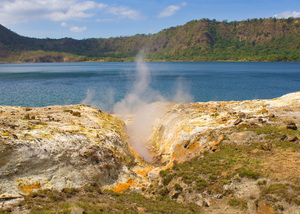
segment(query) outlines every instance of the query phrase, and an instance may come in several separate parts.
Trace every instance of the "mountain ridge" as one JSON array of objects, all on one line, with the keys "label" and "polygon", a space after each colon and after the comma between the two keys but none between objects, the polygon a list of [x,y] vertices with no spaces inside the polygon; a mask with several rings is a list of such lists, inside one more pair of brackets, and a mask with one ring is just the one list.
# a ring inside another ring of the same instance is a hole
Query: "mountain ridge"
[{"label": "mountain ridge", "polygon": [[0,62],[61,62],[84,61],[133,61],[135,56],[141,49],[145,49],[146,55],[146,60],[155,61],[221,61],[225,60],[236,61],[300,61],[300,41],[299,18],[278,19],[274,18],[267,19],[250,19],[243,21],[236,21],[230,22],[205,19],[191,21],[183,25],[165,29],[155,34],[137,34],[133,36],[121,37],[114,37],[106,39],[100,38],[93,38],[80,40],[76,40],[71,38],[51,39],[38,39],[21,36],[0,25]]}]

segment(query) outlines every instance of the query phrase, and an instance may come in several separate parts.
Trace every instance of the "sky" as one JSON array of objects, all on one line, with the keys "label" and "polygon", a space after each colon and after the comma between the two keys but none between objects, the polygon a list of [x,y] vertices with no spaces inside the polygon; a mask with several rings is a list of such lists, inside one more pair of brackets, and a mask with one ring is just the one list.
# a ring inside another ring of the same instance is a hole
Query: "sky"
[{"label": "sky", "polygon": [[199,20],[203,18],[215,19],[218,21],[238,21],[256,18],[264,18],[275,17],[279,18],[300,17],[300,0],[0,0],[0,24],[17,33],[23,36],[38,38],[59,38],[70,37],[75,39],[104,38],[126,36],[131,36],[137,34],[153,34],[167,28],[182,25],[192,20]]}]

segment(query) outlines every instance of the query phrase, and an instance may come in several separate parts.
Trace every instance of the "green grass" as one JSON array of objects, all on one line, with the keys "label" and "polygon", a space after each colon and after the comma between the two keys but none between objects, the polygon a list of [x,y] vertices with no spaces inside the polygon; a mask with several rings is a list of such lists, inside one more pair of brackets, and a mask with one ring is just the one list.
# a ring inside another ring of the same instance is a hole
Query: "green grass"
[{"label": "green grass", "polygon": [[[66,188],[61,191],[53,190],[44,190],[33,193],[26,197],[24,201],[19,204],[20,207],[24,207],[30,210],[30,213],[36,214],[61,213],[71,213],[72,207],[76,206],[84,209],[84,213],[138,213],[137,206],[145,209],[147,213],[199,213],[200,209],[197,205],[191,204],[181,204],[164,196],[160,196],[157,200],[147,199],[143,195],[132,193],[123,193],[121,194],[110,191],[99,191],[101,187],[95,186],[87,186],[80,189]],[[0,214],[9,213],[13,210],[10,209],[5,209],[7,210],[0,209]]]},{"label": "green grass", "polygon": [[[271,125],[267,124],[265,125],[254,128],[250,127],[247,128],[248,131],[253,131],[258,135],[264,134],[267,135],[266,138],[272,140],[276,140],[280,139],[283,135],[290,136],[295,136],[300,135],[300,131],[299,129],[295,130],[287,129],[286,126]],[[243,129],[239,130],[242,131]]]},{"label": "green grass", "polygon": [[234,199],[230,199],[228,202],[229,205],[235,207],[239,207],[243,209],[247,209],[248,208],[246,200],[238,198],[232,198]]},{"label": "green grass", "polygon": [[[200,208],[193,204],[180,204],[170,198],[174,197],[170,194],[174,190],[183,197],[189,193],[199,193],[206,192],[211,195],[220,194],[226,197],[233,193],[234,190],[225,191],[223,186],[234,182],[238,182],[243,179],[254,180],[261,179],[256,183],[261,190],[261,194],[259,200],[266,200],[276,204],[279,201],[283,200],[291,204],[300,205],[300,185],[296,182],[292,183],[292,180],[285,183],[272,180],[264,170],[263,166],[270,157],[283,152],[287,150],[300,151],[300,144],[294,142],[280,141],[281,135],[295,136],[300,134],[299,130],[289,130],[284,127],[265,125],[254,129],[247,129],[259,135],[266,134],[266,137],[273,146],[272,151],[264,151],[253,153],[253,149],[261,149],[260,141],[241,145],[230,143],[222,143],[215,152],[206,152],[201,156],[196,157],[184,163],[174,165],[174,167],[160,172],[158,180],[151,185],[149,189],[143,189],[154,194],[153,199],[147,199],[140,194],[128,193],[119,194],[109,190],[104,191],[97,185],[86,186],[80,189],[72,188],[66,188],[61,191],[51,190],[43,190],[29,195],[20,205],[31,210],[31,213],[70,213],[73,206],[77,206],[83,208],[86,213],[138,213],[137,207],[145,208],[147,213],[199,213]],[[228,205],[235,207],[244,209],[248,208],[245,200],[238,198],[228,198]],[[8,213],[12,210],[0,210],[0,214],[4,213]]]},{"label": "green grass", "polygon": [[241,177],[246,177],[254,179],[258,179],[260,175],[260,173],[248,167],[244,167],[237,169],[237,171]]},{"label": "green grass", "polygon": [[[165,187],[158,187],[158,189],[171,188],[173,188],[168,186],[171,182],[180,179],[190,187],[190,191],[196,191],[201,192],[205,190],[213,194],[223,193],[223,185],[228,184],[233,177],[237,175],[241,178],[246,177],[250,179],[257,179],[263,175],[260,165],[260,159],[259,161],[260,154],[251,154],[252,150],[259,147],[259,144],[243,145],[229,144],[227,145],[221,145],[217,151],[213,153],[205,153],[203,158],[197,157],[187,162],[175,165],[174,167],[160,172],[162,183]],[[162,192],[166,192],[166,189]]]},{"label": "green grass", "polygon": [[[283,200],[291,204],[300,205],[300,187],[298,181],[292,178],[287,181],[291,184],[273,183],[278,181],[272,179],[272,172],[263,169],[269,164],[273,164],[268,162],[270,157],[279,158],[282,153],[300,152],[300,144],[296,142],[280,141],[282,135],[293,136],[299,136],[300,130],[290,130],[283,126],[278,126],[265,125],[255,128],[247,129],[254,132],[258,135],[264,134],[266,141],[272,145],[271,151],[266,151],[261,148],[261,142],[258,141],[241,145],[230,143],[222,143],[215,152],[206,152],[202,155],[184,163],[178,164],[169,169],[160,172],[163,186],[158,187],[153,184],[152,192],[156,188],[165,190],[163,192],[171,191],[175,181],[176,185],[180,181],[188,185],[181,194],[184,198],[184,192],[195,193],[195,194],[205,192],[212,195],[219,194],[227,196],[235,190],[225,191],[223,186],[234,181],[238,182],[244,179],[256,180],[262,178],[257,184],[260,188],[262,192],[259,200],[267,200],[276,203]],[[247,209],[247,203],[241,199],[233,198],[228,201],[229,205]],[[255,150],[259,150],[259,152],[252,152]],[[266,178],[270,179],[268,182]]]},{"label": "green grass", "polygon": [[267,180],[264,180],[260,181],[256,184],[260,186],[265,185],[267,184]]},{"label": "green grass", "polygon": [[[287,129],[286,126],[270,125],[267,124],[260,127],[254,128],[248,128],[249,131],[253,131],[254,132],[258,135],[265,134],[265,139],[271,141],[274,148],[287,150],[287,149],[300,152],[300,144],[296,142],[290,142],[289,143],[288,138],[294,136],[300,136],[300,131],[299,129],[295,130]],[[281,137],[284,135],[288,137],[284,140],[281,140]]]},{"label": "green grass", "polygon": [[291,183],[274,183],[270,185],[263,188],[262,191],[262,197],[265,198],[272,198],[275,203],[277,199],[282,199],[288,202],[289,203],[295,203],[298,205],[300,205],[300,186],[289,184]]}]

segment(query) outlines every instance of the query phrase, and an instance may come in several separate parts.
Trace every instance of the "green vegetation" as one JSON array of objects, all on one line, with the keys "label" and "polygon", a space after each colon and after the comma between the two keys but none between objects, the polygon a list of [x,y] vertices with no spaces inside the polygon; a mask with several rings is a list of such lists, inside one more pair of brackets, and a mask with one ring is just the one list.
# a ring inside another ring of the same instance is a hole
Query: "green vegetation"
[{"label": "green vegetation", "polygon": [[264,180],[260,181],[256,184],[260,186],[265,185],[267,184],[267,180]]},{"label": "green vegetation", "polygon": [[[137,213],[141,212],[152,213],[200,213],[209,208],[206,199],[213,198],[215,203],[219,200],[224,204],[228,205],[228,209],[245,210],[251,207],[251,203],[266,204],[276,211],[282,211],[289,207],[300,207],[300,180],[297,171],[299,167],[299,157],[300,147],[299,140],[291,141],[292,137],[300,135],[300,129],[288,127],[295,122],[289,121],[275,124],[271,123],[258,126],[245,126],[233,128],[225,132],[228,136],[235,131],[244,131],[244,127],[260,136],[258,138],[252,137],[253,141],[242,144],[231,143],[229,137],[218,145],[218,149],[214,151],[206,151],[201,155],[183,163],[176,164],[171,168],[160,171],[158,179],[153,182],[150,187],[142,189],[144,195],[130,192],[118,194],[110,190],[103,191],[96,183],[79,189],[73,188],[66,188],[61,191],[53,190],[42,190],[28,195],[18,206],[30,210],[30,213],[70,213],[74,206],[83,209],[85,213]],[[260,141],[267,142],[273,146],[268,150],[262,148]],[[64,113],[76,116],[76,111],[66,109]],[[13,208],[4,210],[0,208],[0,213],[10,213]],[[185,202],[202,203],[203,207]],[[273,117],[274,122],[279,118]],[[251,188],[252,194],[247,192]],[[244,190],[247,194],[241,194]],[[173,199],[179,199],[180,203]],[[201,199],[196,197],[201,195]]]},{"label": "green vegetation", "polygon": [[69,110],[64,110],[64,112],[67,112],[73,115],[74,116],[81,117],[81,113],[77,111]]},{"label": "green vegetation", "polygon": [[[299,130],[288,129],[286,125],[265,125],[254,127],[248,126],[246,131],[252,131],[258,135],[263,135],[265,141],[271,145],[270,150],[266,150],[261,146],[262,142],[255,140],[250,143],[240,144],[236,144],[228,142],[223,142],[215,152],[205,152],[204,154],[189,161],[175,165],[171,168],[160,172],[158,181],[153,183],[152,187],[147,191],[154,195],[160,195],[164,197],[175,198],[181,197],[185,198],[187,194],[197,195],[203,193],[216,196],[217,195],[227,201],[228,205],[240,209],[247,209],[247,199],[235,197],[235,188],[242,182],[249,182],[257,180],[256,184],[259,188],[261,193],[257,201],[269,201],[275,209],[282,209],[281,201],[297,207],[300,202],[300,182],[299,177],[294,170],[298,167],[297,158],[297,153],[300,152],[300,146],[299,141],[291,142],[289,140],[291,136],[299,136],[300,132]],[[245,127],[239,128],[234,131],[243,131]],[[225,188],[225,185],[233,185],[233,188]],[[282,179],[286,183],[279,183]],[[282,139],[283,134],[286,138]],[[286,120],[286,124],[290,122]]]},{"label": "green vegetation", "polygon": [[156,34],[143,35],[139,34],[129,37],[121,37],[105,39],[93,39],[75,40],[70,38],[54,39],[37,39],[20,36],[0,25],[0,62],[54,62],[99,61],[132,61],[140,49],[146,49],[146,60],[160,60],[175,61],[179,60],[188,61],[222,61],[226,60],[237,61],[300,61],[300,56],[299,51],[300,45],[299,22],[300,18],[278,19],[271,18],[267,19],[253,19],[244,21],[220,22],[213,20],[204,19],[191,21],[182,26],[173,27],[163,30]]},{"label": "green vegetation", "polygon": [[289,203],[295,203],[298,205],[300,205],[300,186],[292,185],[288,183],[275,183],[263,188],[262,189],[262,198],[268,199],[269,200],[275,202],[282,200],[284,200]]},{"label": "green vegetation", "polygon": [[[259,144],[243,145],[230,144],[226,145],[221,145],[217,151],[213,153],[205,153],[203,158],[201,157],[197,157],[187,162],[175,165],[174,167],[160,172],[160,175],[164,186],[158,186],[157,189],[165,189],[173,181],[178,182],[178,179],[189,186],[190,191],[196,191],[201,192],[206,191],[211,194],[219,194],[223,193],[223,185],[230,183],[231,179],[240,179],[244,177],[251,179],[257,179],[264,174],[260,166],[260,156],[264,154],[252,154],[251,151],[259,146]],[[175,185],[179,185],[177,182]],[[163,191],[165,194],[166,190]]]},{"label": "green vegetation", "polygon": [[230,206],[239,207],[245,209],[247,209],[247,204],[246,200],[237,198],[233,198],[229,200],[228,203]]},{"label": "green vegetation", "polygon": [[[18,205],[31,211],[30,213],[36,214],[41,213],[71,213],[72,207],[78,207],[83,209],[85,213],[89,213],[93,214],[100,213],[138,213],[142,211],[149,213],[199,213],[200,208],[193,204],[180,204],[173,200],[163,197],[161,197],[157,200],[146,199],[145,197],[139,194],[127,193],[118,194],[111,191],[102,191],[98,186],[92,185],[80,189],[66,188],[61,191],[53,190],[43,190],[35,193],[31,193],[29,196],[25,197],[25,200]],[[0,209],[0,213],[10,213],[12,209],[5,209],[7,210]]]},{"label": "green vegetation", "polygon": [[242,167],[238,169],[237,170],[237,171],[241,177],[246,177],[256,179],[258,179],[260,175],[261,174],[248,167]]},{"label": "green vegetation", "polygon": [[280,138],[284,135],[288,136],[288,135],[292,136],[293,135],[300,135],[300,131],[298,128],[297,130],[287,129],[286,126],[270,125],[267,124],[256,128],[248,128],[249,131],[254,131],[257,135],[264,134],[268,135],[267,138],[272,140]]},{"label": "green vegetation", "polygon": [[[298,143],[290,142],[292,136],[300,136],[300,131],[298,128],[297,130],[287,129],[286,126],[273,125],[269,125],[268,124],[254,128],[250,126],[246,128],[248,131],[252,131],[254,132],[258,135],[265,135],[265,140],[271,141],[273,146],[276,148],[283,149],[285,150],[288,149],[296,151],[300,151],[300,147]],[[243,128],[238,131],[244,131],[244,126]]]}]

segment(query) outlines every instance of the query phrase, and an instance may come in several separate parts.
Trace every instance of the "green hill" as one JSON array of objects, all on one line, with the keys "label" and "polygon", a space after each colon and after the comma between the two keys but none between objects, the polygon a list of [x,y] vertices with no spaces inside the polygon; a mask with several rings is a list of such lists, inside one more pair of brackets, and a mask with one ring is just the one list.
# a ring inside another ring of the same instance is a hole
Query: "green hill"
[{"label": "green hill", "polygon": [[244,21],[222,22],[205,19],[191,21],[182,26],[173,27],[163,30],[156,34],[143,35],[139,34],[129,37],[121,37],[105,39],[91,39],[77,40],[69,38],[55,39],[39,39],[24,37],[17,34],[0,25],[0,62],[49,62],[82,61],[132,61],[140,49],[145,49],[147,60],[160,60],[209,61],[227,60],[240,61],[300,61],[300,33],[299,28],[300,22],[300,18],[294,18],[282,19],[270,18],[268,19],[253,19]]}]

